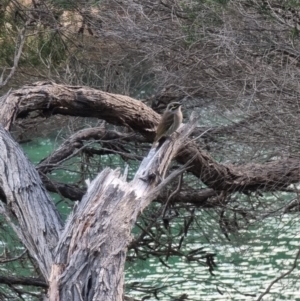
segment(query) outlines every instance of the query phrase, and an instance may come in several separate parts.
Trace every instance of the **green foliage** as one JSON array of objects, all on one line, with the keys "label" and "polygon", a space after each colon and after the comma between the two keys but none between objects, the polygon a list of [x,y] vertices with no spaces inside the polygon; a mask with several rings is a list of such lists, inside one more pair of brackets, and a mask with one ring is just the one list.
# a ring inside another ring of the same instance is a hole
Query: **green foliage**
[{"label": "green foliage", "polygon": [[[190,5],[184,5],[182,7],[186,14],[188,21],[182,28],[186,36],[186,44],[190,45],[197,41],[201,39],[203,35],[203,31],[202,28],[207,28],[211,26],[213,27],[217,27],[223,24],[223,22],[220,17],[218,13],[220,10],[224,9],[224,5],[227,4],[228,0],[199,0]],[[205,11],[205,14],[202,12]],[[205,15],[205,18],[202,17]]]},{"label": "green foliage", "polygon": [[216,4],[225,5],[230,1],[228,0],[199,0],[195,1],[195,4],[206,4],[210,5],[211,4]]},{"label": "green foliage", "polygon": [[15,49],[15,46],[7,37],[0,35],[0,41],[1,39],[0,46],[0,64],[2,65],[6,65],[11,66],[13,63],[13,57]]},{"label": "green foliage", "polygon": [[228,0],[212,0],[212,2],[214,2],[218,4],[225,5],[230,1]]},{"label": "green foliage", "polygon": [[67,47],[62,37],[58,32],[54,31],[48,32],[40,32],[33,38],[28,42],[27,52],[30,63],[36,66],[42,63],[49,65],[49,64],[54,67],[59,66],[61,62],[65,60],[67,56]]},{"label": "green foliage", "polygon": [[299,31],[295,26],[291,31],[290,35],[292,40],[298,39],[299,37]]},{"label": "green foliage", "polygon": [[287,1],[282,1],[282,5],[284,5],[288,6],[292,8],[300,8],[300,4],[299,0],[285,0]]},{"label": "green foliage", "polygon": [[[82,5],[82,1],[74,0],[51,0],[49,1],[54,7],[59,8],[65,10],[72,10],[81,5]],[[89,5],[93,5],[98,4],[103,0],[96,0],[92,1],[89,1]]]},{"label": "green foliage", "polygon": [[55,7],[60,8],[66,10],[71,10],[75,8],[76,6],[76,2],[78,1],[66,0],[52,0],[50,1]]},{"label": "green foliage", "polygon": [[[58,66],[61,62],[65,60],[67,55],[67,48],[65,43],[60,35],[56,32],[42,33],[41,32],[34,36],[33,36],[25,41],[27,42],[23,50],[23,56],[20,60],[19,65],[24,65],[29,64],[34,66],[38,66],[42,63],[50,64],[54,67]],[[15,50],[15,39],[17,39],[18,33],[15,31],[8,31],[0,30],[0,65],[12,66],[13,62]]]},{"label": "green foliage", "polygon": [[[8,3],[8,1],[1,1],[3,2],[0,6],[0,29],[5,25],[5,13],[6,7]],[[0,30],[0,34],[2,33],[2,30]]]},{"label": "green foliage", "polygon": [[5,66],[11,66],[13,63],[14,56],[15,50],[15,39],[17,39],[17,31],[15,27],[10,23],[8,17],[3,14],[3,16],[0,12],[0,67],[4,65]]},{"label": "green foliage", "polygon": [[[37,23],[34,27],[27,27],[26,34],[27,37],[23,48],[23,52],[18,65],[29,66],[46,66],[57,67],[67,58],[67,47],[63,37],[59,31],[50,27]],[[0,10],[0,68],[12,66],[14,58],[16,45],[19,38],[19,30],[25,26],[25,21],[28,20],[28,16],[24,12],[26,10],[20,10],[11,4],[11,1],[1,1]],[[73,1],[56,0],[50,0],[56,4],[71,3]],[[56,10],[53,11],[58,15],[62,14],[62,10]],[[48,5],[52,3],[49,2]]]}]

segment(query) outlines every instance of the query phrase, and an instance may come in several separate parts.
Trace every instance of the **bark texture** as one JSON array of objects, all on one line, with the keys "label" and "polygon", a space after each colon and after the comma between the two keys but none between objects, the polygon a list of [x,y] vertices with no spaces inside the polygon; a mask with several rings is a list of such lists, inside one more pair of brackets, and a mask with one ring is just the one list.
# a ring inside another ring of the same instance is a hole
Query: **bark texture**
[{"label": "bark texture", "polygon": [[123,300],[124,270],[127,248],[131,241],[131,231],[140,212],[160,193],[161,189],[177,176],[184,171],[186,166],[164,178],[171,161],[186,138],[196,126],[195,116],[189,124],[182,127],[176,139],[168,139],[159,150],[151,149],[149,155],[143,161],[132,182],[126,182],[126,172],[122,176],[119,170],[104,169],[90,185],[81,202],[75,205],[74,209],[62,231],[62,222],[56,209],[46,192],[35,168],[27,159],[20,148],[5,129],[0,128],[0,146],[2,150],[0,157],[0,177],[1,197],[7,203],[1,207],[1,213],[5,215],[7,219],[37,262],[49,286],[48,301],[79,301],[106,300],[119,301]]},{"label": "bark texture", "polygon": [[105,120],[111,124],[128,126],[135,131],[140,132],[150,139],[149,141],[154,138],[155,132],[155,128],[158,123],[160,117],[157,113],[147,106],[139,101],[127,96],[114,94],[105,92],[87,87],[59,85],[51,82],[36,82],[38,83],[26,86],[18,90],[12,91],[4,97],[3,96],[1,101],[3,109],[0,113],[0,119],[3,126],[9,128],[12,122],[15,118],[27,116],[27,114],[33,111],[39,110],[46,116],[57,114],[86,117],[94,117]]},{"label": "bark texture", "polygon": [[78,301],[83,300],[89,301],[96,300],[122,300],[123,296],[124,276],[124,270],[127,248],[131,241],[131,231],[140,212],[159,194],[160,190],[185,168],[175,172],[161,182],[172,159],[185,138],[195,126],[196,118],[190,124],[182,128],[180,137],[175,140],[166,141],[157,153],[154,148],[143,161],[133,180],[129,184],[126,180],[126,174],[122,175],[118,170],[104,169],[90,185],[86,194],[82,200],[74,210],[65,227],[56,251],[55,266],[52,270],[50,289],[50,300]]},{"label": "bark texture", "polygon": [[[86,87],[60,85],[49,82],[39,82],[11,92],[1,98],[2,108],[0,115],[0,120],[7,129],[15,118],[27,116],[31,111],[39,111],[46,116],[53,114],[60,114],[87,117],[97,117],[113,124],[126,126],[143,135],[150,143],[154,139],[156,127],[160,118],[158,114],[141,102],[126,96],[113,94]],[[296,158],[287,158],[276,160],[262,164],[231,165],[219,164],[211,156],[194,143],[190,142],[177,153],[176,159],[183,164],[193,158],[193,164],[188,170],[198,177],[209,187],[217,191],[225,190],[229,192],[246,192],[258,190],[271,191],[283,189],[291,184],[300,182],[300,161]]]},{"label": "bark texture", "polygon": [[29,251],[32,257],[36,259],[39,264],[39,267],[46,280],[49,279],[51,268],[53,261],[53,251],[57,244],[62,227],[62,221],[58,212],[47,192],[35,168],[30,162],[24,154],[17,143],[13,140],[10,134],[0,126],[0,147],[1,151],[0,158],[0,186],[2,191],[2,195],[6,204],[1,203],[1,212],[8,220],[13,227],[19,237]]}]

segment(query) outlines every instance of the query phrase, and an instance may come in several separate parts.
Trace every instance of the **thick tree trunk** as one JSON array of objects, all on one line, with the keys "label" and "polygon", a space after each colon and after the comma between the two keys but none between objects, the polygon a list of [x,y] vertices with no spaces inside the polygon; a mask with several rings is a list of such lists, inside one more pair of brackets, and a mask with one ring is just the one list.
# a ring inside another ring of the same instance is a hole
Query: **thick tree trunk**
[{"label": "thick tree trunk", "polygon": [[[132,182],[126,182],[126,174],[122,176],[118,170],[104,169],[89,186],[87,192],[81,201],[76,205],[63,230],[61,221],[56,209],[48,196],[34,167],[27,159],[19,147],[12,139],[9,133],[0,127],[0,146],[3,151],[0,154],[0,171],[1,199],[7,203],[1,207],[1,212],[13,226],[21,240],[26,246],[31,254],[36,260],[50,287],[48,297],[48,301],[79,301],[106,300],[119,301],[123,300],[124,270],[127,248],[131,241],[131,230],[139,214],[159,193],[161,189],[173,179],[185,170],[185,166],[164,178],[168,167],[172,159],[176,154],[186,138],[196,126],[196,118],[192,119],[191,123],[181,128],[179,134],[175,133],[176,139],[168,139],[157,152],[154,147],[143,161]],[[18,225],[12,222],[15,216]]]},{"label": "thick tree trunk", "polygon": [[42,182],[35,168],[30,162],[24,154],[17,143],[13,140],[10,134],[0,126],[0,178],[1,198],[3,202],[0,209],[2,214],[4,214],[23,243],[30,252],[33,258],[35,258],[39,264],[40,269],[46,280],[49,278],[54,255],[53,251],[57,244],[62,228],[62,220],[52,201],[44,187]]}]

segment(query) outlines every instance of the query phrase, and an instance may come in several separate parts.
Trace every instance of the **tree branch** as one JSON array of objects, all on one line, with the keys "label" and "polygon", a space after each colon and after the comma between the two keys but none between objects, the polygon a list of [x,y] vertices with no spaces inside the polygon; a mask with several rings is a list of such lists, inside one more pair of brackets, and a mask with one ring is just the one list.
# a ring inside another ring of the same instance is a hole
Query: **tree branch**
[{"label": "tree branch", "polygon": [[1,284],[14,285],[37,286],[36,287],[48,288],[48,286],[47,282],[38,278],[25,277],[21,277],[5,276],[0,275],[0,282]]},{"label": "tree branch", "polygon": [[[153,141],[155,133],[155,128],[158,123],[159,115],[141,102],[126,96],[113,94],[85,87],[76,87],[62,85],[46,82],[39,82],[11,92],[6,97],[3,102],[0,114],[0,120],[4,126],[10,126],[14,117],[26,115],[29,112],[38,110],[48,114],[58,114],[95,117],[99,118],[116,125],[122,125],[142,134],[149,142]],[[274,191],[284,189],[289,185],[300,181],[300,160],[297,158],[287,158],[276,160],[262,164],[230,165],[221,164],[212,159],[210,155],[201,149],[193,141],[187,141],[186,145],[181,149],[176,156],[178,162],[184,164],[193,158],[193,165],[187,170],[201,179],[204,184],[215,190],[225,190],[229,192],[247,192],[259,190],[268,191]]]},{"label": "tree branch", "polygon": [[16,43],[14,58],[14,63],[9,74],[8,75],[5,80],[3,80],[5,69],[2,73],[0,79],[0,88],[6,85],[10,80],[13,76],[17,69],[18,65],[23,49],[24,44],[25,42],[25,40],[26,24],[19,33],[18,41]]},{"label": "tree branch", "polygon": [[179,136],[175,139],[166,141],[158,151],[153,148],[141,164],[134,178],[130,183],[126,183],[126,177],[120,175],[119,171],[115,171],[105,168],[89,186],[87,192],[82,200],[74,210],[65,227],[56,250],[56,258],[52,270],[49,296],[50,300],[58,300],[70,301],[83,299],[87,301],[92,300],[122,300],[123,296],[124,267],[126,256],[127,248],[131,240],[131,231],[139,214],[155,197],[171,178],[176,176],[178,172],[172,174],[166,180],[162,178],[180,146],[196,125],[196,117],[189,124],[181,128]]}]

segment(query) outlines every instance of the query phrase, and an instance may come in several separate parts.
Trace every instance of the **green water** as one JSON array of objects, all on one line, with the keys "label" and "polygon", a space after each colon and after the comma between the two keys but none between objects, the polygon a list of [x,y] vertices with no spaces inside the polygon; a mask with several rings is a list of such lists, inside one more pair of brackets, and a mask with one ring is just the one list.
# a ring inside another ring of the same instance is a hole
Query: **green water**
[{"label": "green water", "polygon": [[[300,217],[287,216],[279,220],[273,218],[253,227],[236,237],[236,241],[229,243],[220,237],[219,242],[214,239],[209,243],[203,234],[206,230],[190,233],[191,239],[190,247],[206,247],[206,250],[217,253],[217,264],[215,276],[211,276],[206,268],[195,263],[188,263],[180,259],[172,259],[168,263],[171,268],[167,268],[154,259],[141,263],[137,266],[129,268],[127,272],[127,282],[140,281],[146,284],[169,287],[164,292],[174,296],[184,293],[188,293],[190,300],[256,300],[260,293],[262,293],[274,278],[287,271],[291,267],[300,244],[300,235],[297,230],[300,225]],[[293,273],[273,286],[270,293],[262,300],[300,300],[299,270],[295,269]],[[137,298],[141,295],[136,293]],[[212,227],[215,228],[212,221]],[[167,298],[163,300],[171,300]]]},{"label": "green water", "polygon": [[[198,209],[196,215],[199,222],[188,234],[186,248],[204,247],[206,251],[218,254],[216,260],[217,266],[213,277],[208,271],[207,267],[175,257],[170,257],[167,263],[171,268],[165,267],[155,258],[133,264],[127,263],[126,278],[127,290],[131,296],[141,299],[146,294],[131,288],[137,282],[145,287],[149,286],[153,287],[164,288],[157,296],[162,300],[170,300],[170,296],[178,296],[185,293],[189,296],[189,300],[256,300],[260,294],[266,289],[273,279],[291,268],[297,251],[300,245],[300,235],[298,230],[300,226],[300,219],[298,214],[269,218],[254,224],[232,236],[231,242],[227,241],[219,230],[216,216],[206,211]],[[271,290],[271,294],[266,295],[263,300],[300,300],[300,290],[299,271],[297,267],[291,274],[274,285]],[[22,146],[32,162],[37,163],[54,149],[59,144],[52,139],[40,139]],[[73,172],[71,166],[69,170],[56,172],[58,179],[64,182],[71,182],[77,179],[78,175]],[[60,196],[53,195],[55,203],[59,203],[59,210],[66,219],[73,203],[60,202]],[[182,222],[183,216],[178,216],[178,223]],[[107,163],[111,162],[111,158],[107,158]],[[116,165],[121,164],[118,160]]]}]

